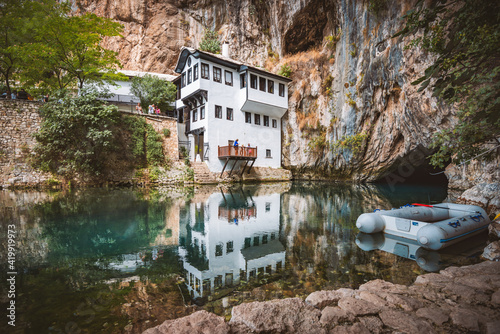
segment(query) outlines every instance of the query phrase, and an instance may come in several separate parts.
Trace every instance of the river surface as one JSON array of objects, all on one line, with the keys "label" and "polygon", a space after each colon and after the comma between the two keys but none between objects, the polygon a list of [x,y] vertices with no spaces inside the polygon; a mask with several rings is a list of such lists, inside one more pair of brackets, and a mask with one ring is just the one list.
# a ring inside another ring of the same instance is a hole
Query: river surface
[{"label": "river surface", "polygon": [[[90,189],[59,192],[21,191],[0,191],[0,205],[2,245],[2,282],[10,281],[2,286],[1,304],[3,309],[14,306],[15,328],[3,320],[0,329],[7,333],[138,333],[165,320],[180,317],[199,309],[205,309],[229,318],[232,306],[245,302],[292,297],[305,297],[313,291],[345,287],[356,288],[369,280],[382,279],[399,284],[411,284],[419,274],[436,271],[450,265],[464,265],[478,262],[487,237],[482,235],[440,252],[427,251],[410,242],[382,236],[359,235],[354,223],[360,214],[378,209],[388,209],[415,202],[433,204],[448,200],[446,187],[353,185],[322,183],[275,183],[231,187],[165,188],[151,190],[135,189]],[[13,252],[8,253],[9,238],[15,240]]]}]

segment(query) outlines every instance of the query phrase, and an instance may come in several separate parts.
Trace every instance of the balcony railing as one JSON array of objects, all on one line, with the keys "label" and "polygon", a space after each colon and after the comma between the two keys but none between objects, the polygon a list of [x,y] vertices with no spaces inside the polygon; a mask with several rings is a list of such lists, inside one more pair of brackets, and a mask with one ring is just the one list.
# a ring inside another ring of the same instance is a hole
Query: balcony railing
[{"label": "balcony railing", "polygon": [[218,149],[218,157],[221,158],[234,158],[249,159],[253,159],[257,158],[257,147],[247,147],[241,146],[237,147],[231,146],[219,146]]}]

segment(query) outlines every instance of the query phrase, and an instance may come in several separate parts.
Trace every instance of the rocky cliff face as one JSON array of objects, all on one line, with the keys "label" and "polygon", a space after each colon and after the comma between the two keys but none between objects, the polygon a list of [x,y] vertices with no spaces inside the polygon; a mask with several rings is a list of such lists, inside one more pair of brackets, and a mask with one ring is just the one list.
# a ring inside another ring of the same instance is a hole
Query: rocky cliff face
[{"label": "rocky cliff face", "polygon": [[[230,57],[276,72],[285,64],[291,67],[293,81],[290,88],[290,108],[283,120],[283,163],[297,174],[371,181],[381,179],[393,184],[415,177],[429,177],[431,171],[425,158],[433,152],[428,148],[432,133],[456,122],[452,109],[431,96],[430,90],[418,94],[410,82],[418,78],[429,63],[431,57],[417,49],[404,50],[407,40],[390,37],[401,28],[403,15],[416,1],[383,0],[384,6],[375,12],[368,9],[370,1],[340,0],[244,0],[238,1],[216,0],[81,0],[76,2],[80,9],[119,20],[125,27],[123,37],[106,40],[107,46],[119,52],[125,69],[170,73],[175,65],[180,47],[184,45],[196,47],[201,39],[205,28],[217,30],[221,39],[230,42]],[[484,178],[500,174],[498,164],[490,164],[479,168],[472,168],[474,183],[491,181]],[[463,188],[470,186],[471,177],[461,177],[448,168],[454,187]]]}]

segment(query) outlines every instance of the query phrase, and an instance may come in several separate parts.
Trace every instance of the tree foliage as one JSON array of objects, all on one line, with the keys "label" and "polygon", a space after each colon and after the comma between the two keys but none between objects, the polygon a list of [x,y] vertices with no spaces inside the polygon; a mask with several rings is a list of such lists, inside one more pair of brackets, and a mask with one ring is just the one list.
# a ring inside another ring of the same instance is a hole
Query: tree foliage
[{"label": "tree foliage", "polygon": [[206,29],[203,37],[199,45],[199,50],[204,51],[210,52],[215,54],[219,54],[221,51],[221,44],[219,40],[218,41],[218,36],[216,32],[212,30]]},{"label": "tree foliage", "polygon": [[117,123],[120,117],[117,106],[108,105],[99,100],[102,95],[93,91],[83,91],[80,96],[75,97],[62,93],[51,102],[45,103],[41,109],[42,121],[40,131],[34,135],[37,141],[34,162],[35,166],[52,173],[70,179],[79,174],[83,176],[88,175],[99,175],[103,171],[104,163],[114,146],[114,135],[112,129],[113,125]]},{"label": "tree foliage", "polygon": [[435,55],[435,60],[425,71],[422,76],[411,84],[420,86],[418,91],[422,91],[428,87],[433,89],[433,96],[440,97],[457,108],[457,116],[459,120],[455,127],[442,130],[434,135],[432,146],[438,150],[431,158],[431,163],[436,166],[444,167],[448,161],[458,163],[476,156],[484,150],[484,143],[498,143],[500,135],[500,2],[487,0],[434,0],[427,8],[422,0],[414,8],[405,14],[406,27],[394,36],[411,36],[412,40],[408,47],[419,47]]},{"label": "tree foliage", "polygon": [[161,109],[165,110],[171,102],[175,101],[176,91],[176,87],[173,83],[161,79],[152,75],[147,74],[142,77],[136,77],[132,79],[131,92],[140,99],[141,104],[143,111],[146,111],[149,105],[152,104],[158,105]]},{"label": "tree foliage", "polygon": [[0,32],[2,36],[0,44],[0,58],[2,79],[9,85],[10,80],[16,80],[27,86],[36,87],[45,91],[66,88],[83,88],[84,84],[91,81],[96,82],[108,81],[114,79],[115,68],[120,66],[116,52],[104,48],[101,43],[104,37],[120,36],[123,26],[109,19],[100,17],[90,13],[82,14],[75,13],[71,7],[71,3],[67,1],[45,0],[0,0]]}]

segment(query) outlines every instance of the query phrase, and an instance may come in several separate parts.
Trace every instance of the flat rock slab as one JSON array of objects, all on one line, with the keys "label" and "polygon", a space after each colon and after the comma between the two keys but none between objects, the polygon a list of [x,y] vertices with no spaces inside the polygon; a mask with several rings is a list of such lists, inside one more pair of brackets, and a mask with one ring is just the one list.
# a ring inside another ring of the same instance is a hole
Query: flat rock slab
[{"label": "flat rock slab", "polygon": [[319,322],[321,311],[307,304],[301,298],[289,298],[291,299],[276,300],[264,302],[255,302],[243,304],[234,307],[232,311],[232,317],[229,323],[232,326],[236,324],[240,332],[246,326],[250,332],[257,333],[326,333]]},{"label": "flat rock slab", "polygon": [[338,301],[342,298],[347,297],[351,297],[354,295],[355,291],[351,289],[343,288],[337,290],[331,291],[326,290],[318,291],[312,293],[307,297],[305,301],[309,304],[317,308],[322,309],[327,306],[332,305],[336,305]]},{"label": "flat rock slab", "polygon": [[143,332],[143,334],[225,334],[230,333],[230,326],[225,322],[224,318],[208,312],[206,311],[199,311],[185,317],[166,321],[157,327],[151,328]]}]

